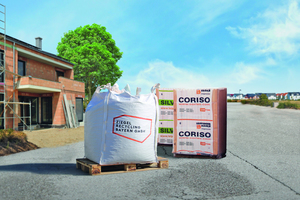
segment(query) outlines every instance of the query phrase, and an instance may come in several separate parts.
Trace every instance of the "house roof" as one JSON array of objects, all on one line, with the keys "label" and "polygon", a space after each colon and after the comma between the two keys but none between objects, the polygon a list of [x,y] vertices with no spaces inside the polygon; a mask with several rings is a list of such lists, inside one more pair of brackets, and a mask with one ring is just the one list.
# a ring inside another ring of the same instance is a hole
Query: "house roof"
[{"label": "house roof", "polygon": [[264,94],[269,97],[269,96],[273,96],[271,95],[276,96],[276,93],[254,93],[259,96],[263,94]]},{"label": "house roof", "polygon": [[300,95],[300,92],[288,92],[289,95],[293,94],[296,95]]},{"label": "house roof", "polygon": [[[6,40],[10,41],[11,42],[15,42],[17,44],[30,49],[38,52],[51,57],[67,63],[73,65],[74,65],[74,64],[63,58],[51,53],[44,51],[39,48],[35,46],[22,41],[10,36],[6,35]],[[0,35],[4,35],[2,34],[0,34]]]},{"label": "house roof", "polygon": [[268,97],[272,96],[276,96],[276,93],[265,93]]},{"label": "house roof", "polygon": [[289,93],[277,93],[276,96],[282,96],[280,95],[284,96],[288,94]]},{"label": "house roof", "polygon": [[254,94],[246,94],[247,97],[254,97],[256,95]]}]

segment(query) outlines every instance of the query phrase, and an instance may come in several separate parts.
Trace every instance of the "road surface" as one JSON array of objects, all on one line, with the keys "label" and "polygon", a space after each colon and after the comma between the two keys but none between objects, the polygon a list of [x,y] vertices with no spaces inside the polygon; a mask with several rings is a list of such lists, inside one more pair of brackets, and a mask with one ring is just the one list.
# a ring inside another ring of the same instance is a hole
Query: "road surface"
[{"label": "road surface", "polygon": [[84,156],[83,147],[83,142],[56,148],[46,148],[0,157],[0,199],[123,199],[273,199],[300,199],[300,110],[281,110],[274,108],[249,105],[242,105],[238,103],[228,103],[227,157],[220,159],[207,159],[173,158],[170,147],[158,147],[158,155],[169,159],[169,169],[95,176],[90,176],[83,172],[76,169],[75,160]]}]

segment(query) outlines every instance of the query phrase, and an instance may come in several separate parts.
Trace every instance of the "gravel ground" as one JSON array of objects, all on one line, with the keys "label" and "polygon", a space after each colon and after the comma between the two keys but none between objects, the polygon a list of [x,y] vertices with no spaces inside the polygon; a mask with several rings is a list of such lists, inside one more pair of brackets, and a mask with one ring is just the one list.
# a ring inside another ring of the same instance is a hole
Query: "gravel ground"
[{"label": "gravel ground", "polygon": [[29,131],[25,131],[26,134],[28,138],[28,141],[33,143],[42,148],[47,147],[56,147],[79,142],[84,140],[84,128],[82,125],[81,127],[69,129],[56,129],[58,128],[45,129]]},{"label": "gravel ground", "polygon": [[75,168],[75,159],[83,156],[83,142],[76,143],[54,148],[46,148],[0,157],[0,199],[273,199],[300,199],[300,149],[299,145],[300,137],[300,111],[292,110],[282,110],[271,108],[231,103],[228,106],[227,157],[218,160],[208,159],[174,158],[171,153],[171,147],[158,147],[158,155],[169,159],[169,168],[165,169],[148,171],[95,176],[90,176]]}]

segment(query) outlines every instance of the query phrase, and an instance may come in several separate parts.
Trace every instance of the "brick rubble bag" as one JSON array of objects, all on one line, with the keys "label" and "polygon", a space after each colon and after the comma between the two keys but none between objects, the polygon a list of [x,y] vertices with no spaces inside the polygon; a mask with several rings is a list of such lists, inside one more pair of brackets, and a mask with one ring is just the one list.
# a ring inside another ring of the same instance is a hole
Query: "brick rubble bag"
[{"label": "brick rubble bag", "polygon": [[[109,83],[102,87],[98,87],[86,109],[85,119],[84,140],[85,157],[93,161],[102,165],[120,164],[124,163],[157,162],[156,149],[157,151],[158,111],[158,104],[157,99],[153,92],[160,85],[158,84],[152,87],[150,94],[138,94],[134,96],[130,94],[129,90],[123,89],[121,92],[115,84],[112,88]],[[100,92],[102,89],[108,89],[108,92]]]}]

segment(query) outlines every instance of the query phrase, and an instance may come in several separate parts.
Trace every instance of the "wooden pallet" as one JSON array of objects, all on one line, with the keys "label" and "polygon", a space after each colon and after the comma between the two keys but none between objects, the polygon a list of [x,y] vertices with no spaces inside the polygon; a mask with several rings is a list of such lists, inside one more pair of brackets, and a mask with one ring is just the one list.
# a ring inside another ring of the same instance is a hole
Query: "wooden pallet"
[{"label": "wooden pallet", "polygon": [[168,168],[169,164],[168,159],[160,157],[158,157],[158,163],[129,163],[125,164],[109,165],[101,165],[90,160],[85,158],[77,159],[76,160],[76,167],[77,169],[81,169],[82,171],[87,172],[91,175],[102,175],[107,174],[122,173],[140,171],[146,171],[151,170]]}]

